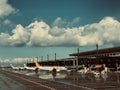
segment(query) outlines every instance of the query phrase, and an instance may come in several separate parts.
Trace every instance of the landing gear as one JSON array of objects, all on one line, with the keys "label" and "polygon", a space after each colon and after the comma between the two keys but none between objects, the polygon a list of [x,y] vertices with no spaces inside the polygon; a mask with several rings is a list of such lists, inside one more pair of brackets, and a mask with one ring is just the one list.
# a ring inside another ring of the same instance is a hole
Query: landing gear
[{"label": "landing gear", "polygon": [[38,68],[36,68],[35,71],[36,75],[38,72]]},{"label": "landing gear", "polygon": [[54,80],[56,76],[56,72],[57,73],[55,68],[53,68],[52,73],[52,74]]}]

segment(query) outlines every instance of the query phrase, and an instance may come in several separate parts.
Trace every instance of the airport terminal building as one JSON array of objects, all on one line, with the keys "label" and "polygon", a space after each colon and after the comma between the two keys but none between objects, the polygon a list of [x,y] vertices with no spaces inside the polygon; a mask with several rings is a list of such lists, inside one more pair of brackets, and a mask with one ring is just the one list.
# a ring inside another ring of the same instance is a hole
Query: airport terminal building
[{"label": "airport terminal building", "polygon": [[73,56],[77,58],[78,60],[78,62],[76,61],[78,64],[79,65],[83,65],[81,64],[87,65],[100,64],[104,64],[108,67],[112,69],[115,69],[118,65],[119,67],[120,61],[120,47],[112,47],[114,48],[99,49],[98,48],[95,50],[90,51],[82,52],[79,53],[79,49],[77,53],[70,54],[70,56]]},{"label": "airport terminal building", "polygon": [[81,52],[79,52],[79,47],[77,53],[70,54],[70,57],[72,58],[58,59],[55,58],[55,60],[48,60],[40,62],[41,65],[46,66],[46,65],[49,66],[59,65],[60,66],[75,66],[84,65],[88,66],[98,64],[104,64],[112,70],[116,70],[116,67],[118,67],[120,63],[120,46],[118,47],[114,47],[110,48],[100,49],[97,48],[96,50]]}]

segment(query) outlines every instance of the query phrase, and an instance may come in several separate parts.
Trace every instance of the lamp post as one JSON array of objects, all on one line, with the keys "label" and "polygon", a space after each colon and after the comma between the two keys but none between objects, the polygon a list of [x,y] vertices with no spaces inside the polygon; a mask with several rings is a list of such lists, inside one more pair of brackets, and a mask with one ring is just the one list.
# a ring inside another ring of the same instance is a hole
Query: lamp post
[{"label": "lamp post", "polygon": [[47,53],[47,65],[49,65],[49,61],[48,63],[49,59],[49,55]]},{"label": "lamp post", "polygon": [[55,63],[57,66],[56,56],[56,52],[55,55]]},{"label": "lamp post", "polygon": [[49,55],[47,53],[47,61],[49,61]]},{"label": "lamp post", "polygon": [[79,55],[79,48],[77,48],[77,54],[78,52],[77,57],[76,64],[77,68],[76,68],[78,71],[78,67]]},{"label": "lamp post", "polygon": [[96,58],[96,63],[99,64],[98,55],[98,44],[96,44],[96,52],[97,50],[96,55],[97,53]]},{"label": "lamp post", "polygon": [[41,61],[43,61],[43,56],[41,56]]}]

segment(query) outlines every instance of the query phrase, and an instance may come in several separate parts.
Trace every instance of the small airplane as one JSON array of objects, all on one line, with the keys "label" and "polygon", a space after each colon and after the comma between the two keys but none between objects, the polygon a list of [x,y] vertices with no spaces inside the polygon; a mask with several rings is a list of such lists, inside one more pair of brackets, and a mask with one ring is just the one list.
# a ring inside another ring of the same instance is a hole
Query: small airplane
[{"label": "small airplane", "polygon": [[13,70],[23,70],[24,68],[25,67],[21,67],[13,66],[11,63],[10,65]]}]

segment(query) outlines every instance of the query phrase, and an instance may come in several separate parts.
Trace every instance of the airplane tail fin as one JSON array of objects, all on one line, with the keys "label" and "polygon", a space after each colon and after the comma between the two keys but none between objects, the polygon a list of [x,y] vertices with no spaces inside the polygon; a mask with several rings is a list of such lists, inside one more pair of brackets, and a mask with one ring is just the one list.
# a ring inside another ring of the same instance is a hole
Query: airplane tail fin
[{"label": "airplane tail fin", "polygon": [[13,69],[13,65],[11,64],[10,65]]},{"label": "airplane tail fin", "polygon": [[23,64],[24,69],[26,66],[26,64]]},{"label": "airplane tail fin", "polygon": [[35,60],[35,64],[38,69],[40,66],[40,64],[36,61]]}]

